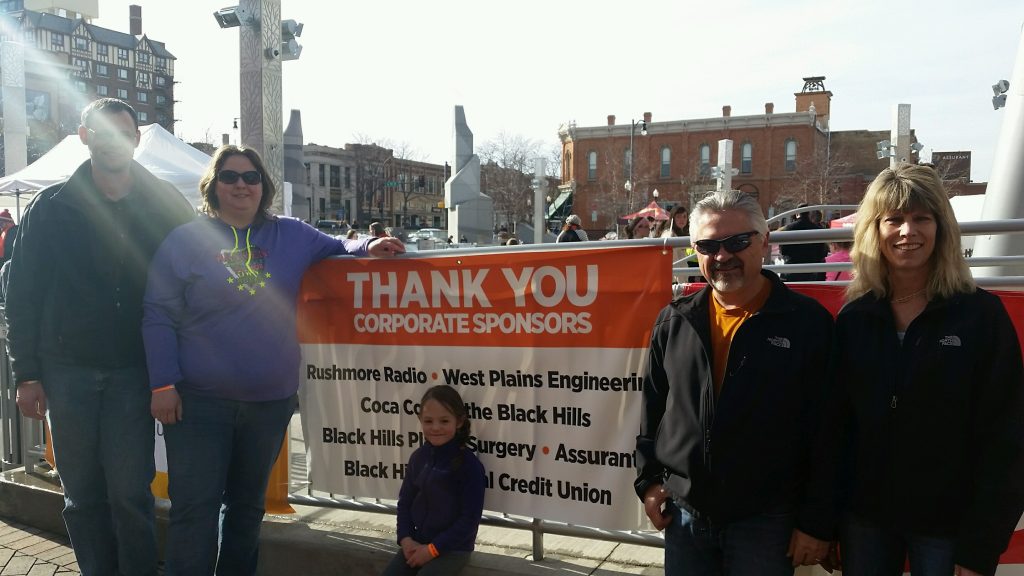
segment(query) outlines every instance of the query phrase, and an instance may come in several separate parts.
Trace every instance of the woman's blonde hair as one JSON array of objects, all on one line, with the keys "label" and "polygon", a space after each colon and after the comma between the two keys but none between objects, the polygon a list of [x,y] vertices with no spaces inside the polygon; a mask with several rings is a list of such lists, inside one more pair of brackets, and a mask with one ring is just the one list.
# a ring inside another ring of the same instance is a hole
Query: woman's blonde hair
[{"label": "woman's blonde hair", "polygon": [[852,300],[870,292],[880,299],[892,296],[888,267],[883,255],[879,235],[879,224],[887,213],[920,210],[932,213],[937,225],[934,250],[930,259],[926,294],[929,300],[937,296],[947,298],[957,293],[971,293],[977,288],[961,251],[959,227],[944,187],[936,171],[930,166],[902,163],[894,167],[883,170],[869,186],[858,208],[851,256],[855,275],[846,290],[847,299]]}]

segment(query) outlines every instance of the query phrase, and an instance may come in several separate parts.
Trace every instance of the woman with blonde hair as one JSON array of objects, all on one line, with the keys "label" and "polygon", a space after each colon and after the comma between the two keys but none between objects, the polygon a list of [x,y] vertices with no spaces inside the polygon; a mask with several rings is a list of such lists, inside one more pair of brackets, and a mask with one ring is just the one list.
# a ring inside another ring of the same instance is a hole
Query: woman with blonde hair
[{"label": "woman with blonde hair", "polygon": [[1024,433],[1024,372],[1018,340],[1011,320],[999,298],[977,287],[960,250],[960,232],[944,187],[934,168],[902,164],[882,171],[869,187],[858,209],[852,258],[855,272],[847,291],[848,303],[838,315],[832,377],[836,383],[827,412],[828,427],[809,493],[812,502],[842,502],[839,530],[844,576],[901,575],[908,557],[912,575],[992,574],[1024,508]]}]

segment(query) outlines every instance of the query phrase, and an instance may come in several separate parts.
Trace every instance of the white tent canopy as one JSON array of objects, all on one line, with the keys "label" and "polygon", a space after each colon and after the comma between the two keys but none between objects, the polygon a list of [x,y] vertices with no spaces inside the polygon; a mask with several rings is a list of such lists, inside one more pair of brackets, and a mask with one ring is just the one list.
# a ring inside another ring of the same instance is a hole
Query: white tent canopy
[{"label": "white tent canopy", "polygon": [[[157,177],[172,183],[194,207],[201,204],[197,185],[210,160],[210,156],[181,141],[157,123],[140,127],[141,139],[134,156],[137,161]],[[66,137],[48,152],[24,169],[0,179],[0,193],[3,197],[0,206],[14,208],[16,192],[20,191],[22,206],[33,193],[47,186],[67,179],[89,156],[88,149],[75,134]]]}]

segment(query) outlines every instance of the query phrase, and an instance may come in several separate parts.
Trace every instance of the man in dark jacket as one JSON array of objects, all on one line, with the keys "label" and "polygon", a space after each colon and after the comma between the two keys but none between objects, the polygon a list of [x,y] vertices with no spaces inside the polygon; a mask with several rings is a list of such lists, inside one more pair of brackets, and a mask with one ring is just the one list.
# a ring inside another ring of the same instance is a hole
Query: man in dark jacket
[{"label": "man in dark jacket", "polygon": [[816,431],[833,318],[820,304],[787,288],[773,272],[761,270],[768,245],[767,225],[757,200],[737,191],[722,191],[697,204],[690,224],[701,271],[710,285],[696,294],[680,297],[662,310],[654,326],[644,378],[641,427],[636,446],[638,473],[635,488],[653,525],[665,530],[665,574],[791,574],[795,565],[819,563],[826,556],[831,528],[814,509],[801,510],[810,452]]},{"label": "man in dark jacket", "polygon": [[153,499],[149,486],[154,475],[154,422],[150,412],[150,396],[141,333],[142,301],[150,258],[170,230],[192,218],[194,212],[175,187],[154,177],[132,158],[139,141],[137,114],[127,103],[114,99],[99,99],[84,108],[78,135],[91,154],[67,181],[41,190],[22,219],[11,265],[7,305],[9,351],[17,385],[17,403],[24,416],[49,420],[54,454],[65,495],[64,520],[83,575],[154,575],[157,568]]},{"label": "man in dark jacket", "polygon": [[[779,247],[780,254],[786,258],[786,264],[819,263],[824,263],[829,251],[826,243],[804,243],[802,244],[784,244]],[[785,227],[783,231],[818,230],[822,227],[812,219],[810,212],[801,212],[796,217],[793,223]],[[783,275],[783,279],[787,281],[825,281],[825,272],[806,272],[804,273],[792,273]],[[807,208],[807,203],[800,203],[797,208]]]}]

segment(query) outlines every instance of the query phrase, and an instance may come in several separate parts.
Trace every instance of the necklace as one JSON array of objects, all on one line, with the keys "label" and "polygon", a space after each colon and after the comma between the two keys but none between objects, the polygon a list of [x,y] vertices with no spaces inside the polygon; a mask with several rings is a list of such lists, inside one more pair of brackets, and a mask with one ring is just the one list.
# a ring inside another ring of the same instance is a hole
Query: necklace
[{"label": "necklace", "polygon": [[896,298],[892,298],[891,302],[895,304],[901,304],[907,302],[924,293],[928,288],[924,288],[922,289],[902,297]]}]

